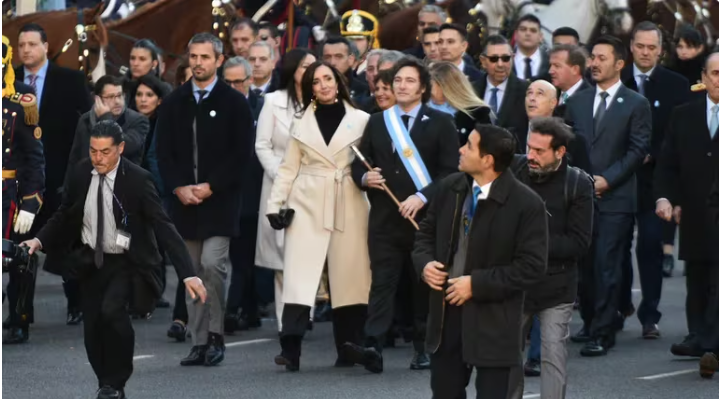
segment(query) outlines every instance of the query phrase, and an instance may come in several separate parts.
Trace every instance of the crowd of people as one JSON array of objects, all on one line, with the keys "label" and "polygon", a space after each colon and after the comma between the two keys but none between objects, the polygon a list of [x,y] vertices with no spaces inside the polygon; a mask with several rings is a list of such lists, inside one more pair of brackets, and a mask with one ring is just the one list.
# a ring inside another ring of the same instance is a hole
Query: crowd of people
[{"label": "crowd of people", "polygon": [[[676,231],[680,231],[679,259],[685,261],[687,337],[670,348],[674,355],[700,358],[700,375],[710,377],[718,370],[718,48],[707,49],[699,32],[685,26],[673,40],[677,48],[662,62],[664,35],[652,22],[639,22],[632,31],[630,48],[610,35],[582,45],[572,27],[555,30],[552,43],[543,43],[541,22],[531,14],[517,20],[514,46],[505,36],[488,36],[479,59],[469,57],[466,27],[450,23],[441,7],[426,4],[419,13],[418,45],[403,52],[379,48],[375,16],[354,9],[342,16],[340,36],[331,36],[314,48],[280,49],[282,34],[275,25],[240,18],[229,28],[230,49],[209,32],[194,35],[171,83],[163,81],[163,53],[150,38],[135,42],[125,76],[102,76],[90,90],[82,73],[58,67],[47,58],[47,35],[40,24],[24,25],[16,41],[20,65],[12,69],[10,41],[3,37],[3,187],[19,187],[14,199],[3,196],[3,237],[47,253],[44,270],[62,276],[67,303],[67,325],[83,324],[88,358],[98,379],[98,399],[121,398],[132,371],[134,334],[130,318],[148,318],[156,308],[172,306],[164,297],[167,264],[175,267],[179,280],[167,337],[193,343],[181,366],[215,366],[225,359],[225,334],[260,327],[264,316],[276,318],[281,352],[271,361],[291,372],[300,370],[304,334],[320,321],[332,320],[338,367],[360,365],[372,373],[383,373],[383,351],[399,338],[412,343],[411,370],[429,370],[433,398],[463,398],[473,370],[478,398],[522,398],[525,377],[541,376],[541,398],[566,397],[568,340],[582,344],[581,356],[605,356],[615,346],[615,336],[635,312],[645,339],[658,339],[663,278],[674,273]],[[6,345],[27,342],[34,311],[16,312],[18,274],[10,274]],[[637,310],[631,298],[633,233],[642,298]],[[575,308],[581,313],[583,328],[570,335],[569,324]]]}]

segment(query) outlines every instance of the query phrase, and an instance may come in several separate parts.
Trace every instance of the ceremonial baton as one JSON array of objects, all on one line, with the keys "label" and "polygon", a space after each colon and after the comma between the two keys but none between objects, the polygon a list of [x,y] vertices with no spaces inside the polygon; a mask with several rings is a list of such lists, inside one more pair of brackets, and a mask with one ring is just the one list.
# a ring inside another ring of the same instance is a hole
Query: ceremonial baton
[{"label": "ceremonial baton", "polygon": [[[373,169],[367,161],[363,155],[355,145],[351,145],[352,149],[369,171],[373,171]],[[401,204],[394,194],[390,190],[385,183],[381,183],[381,185],[384,190],[390,197],[399,208]],[[407,218],[412,225],[413,225],[416,230],[419,230],[419,226],[415,220],[411,218]]]}]

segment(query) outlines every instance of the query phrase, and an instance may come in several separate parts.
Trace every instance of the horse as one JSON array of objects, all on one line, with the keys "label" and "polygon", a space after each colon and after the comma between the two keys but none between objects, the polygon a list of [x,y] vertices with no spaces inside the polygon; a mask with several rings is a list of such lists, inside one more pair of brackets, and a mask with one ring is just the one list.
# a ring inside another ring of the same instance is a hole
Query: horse
[{"label": "horse", "polygon": [[613,35],[627,35],[633,27],[633,19],[630,14],[628,0],[555,0],[549,5],[536,4],[525,0],[482,0],[472,11],[472,13],[485,16],[486,28],[489,33],[499,33],[503,26],[503,21],[510,16],[522,16],[528,14],[536,15],[541,21],[545,42],[551,43],[552,32],[556,29],[563,26],[570,26],[578,31],[581,42],[585,43],[589,41],[594,34],[594,30],[600,22],[601,33],[605,33],[609,30]]},{"label": "horse", "polygon": [[[78,10],[74,8],[58,11],[41,12],[8,18],[3,18],[3,34],[8,37],[13,47],[17,48],[17,41],[21,27],[29,23],[37,23],[46,31],[48,39],[48,57],[58,65],[73,69],[79,69],[86,72],[90,77],[92,68],[98,64],[98,59],[103,53],[97,50],[104,47],[108,44],[107,32],[101,20],[102,3],[93,8]],[[19,51],[14,51],[14,62],[19,64]]]}]

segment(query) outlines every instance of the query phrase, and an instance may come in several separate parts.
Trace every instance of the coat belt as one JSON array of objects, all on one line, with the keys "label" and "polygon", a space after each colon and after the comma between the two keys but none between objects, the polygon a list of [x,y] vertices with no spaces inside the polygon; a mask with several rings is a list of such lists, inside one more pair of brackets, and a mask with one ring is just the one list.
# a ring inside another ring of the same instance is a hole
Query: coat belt
[{"label": "coat belt", "polygon": [[16,170],[2,170],[2,178],[3,180],[8,179],[15,179],[16,177]]},{"label": "coat belt", "polygon": [[345,219],[345,213],[343,191],[343,178],[351,174],[351,168],[347,167],[343,169],[334,169],[302,165],[298,174],[303,174],[325,178],[323,215],[323,226],[326,230],[333,231],[344,231]]}]

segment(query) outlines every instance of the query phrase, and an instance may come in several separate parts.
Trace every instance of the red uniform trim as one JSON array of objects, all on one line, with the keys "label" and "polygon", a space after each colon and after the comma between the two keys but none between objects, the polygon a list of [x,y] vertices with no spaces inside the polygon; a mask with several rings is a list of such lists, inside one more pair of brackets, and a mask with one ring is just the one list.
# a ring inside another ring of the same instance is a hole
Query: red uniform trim
[{"label": "red uniform trim", "polygon": [[15,201],[11,201],[11,203],[8,216],[8,225],[6,226],[6,230],[4,233],[3,238],[8,239],[10,239],[10,235],[12,228],[13,223],[14,221],[14,217],[16,209],[16,205]]}]

